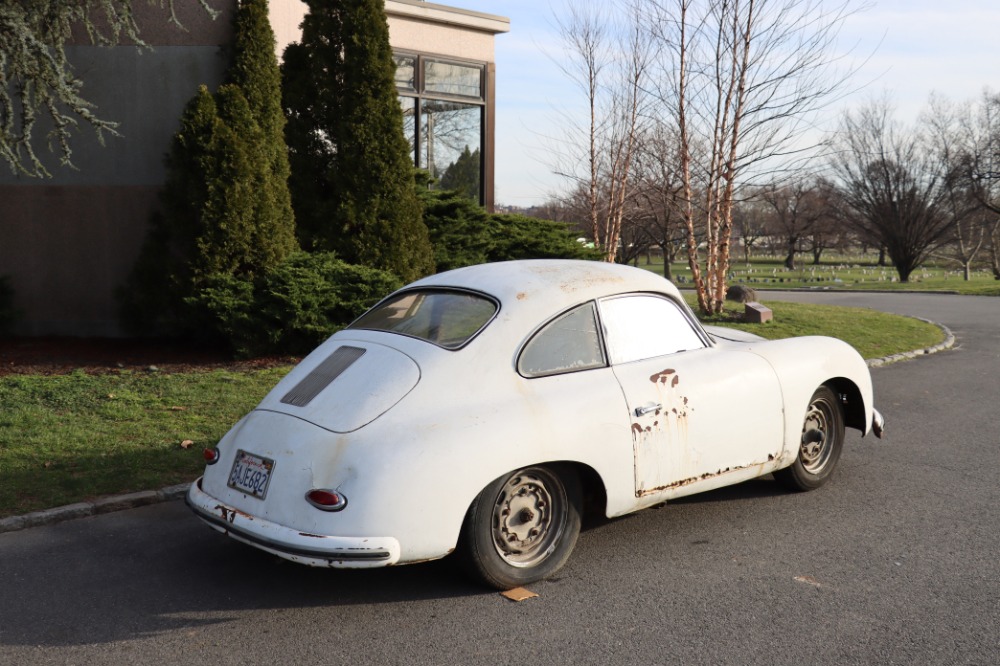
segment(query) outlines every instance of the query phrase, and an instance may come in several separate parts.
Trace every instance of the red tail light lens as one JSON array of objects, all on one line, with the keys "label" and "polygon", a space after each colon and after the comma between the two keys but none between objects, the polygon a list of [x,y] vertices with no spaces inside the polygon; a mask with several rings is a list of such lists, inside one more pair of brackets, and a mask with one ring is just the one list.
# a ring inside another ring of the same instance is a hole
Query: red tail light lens
[{"label": "red tail light lens", "polygon": [[220,459],[220,454],[217,448],[206,448],[203,453],[205,461],[209,465],[215,464]]},{"label": "red tail light lens", "polygon": [[324,511],[339,511],[346,507],[347,503],[347,499],[342,493],[327,489],[314,489],[305,494],[305,498],[312,506]]}]

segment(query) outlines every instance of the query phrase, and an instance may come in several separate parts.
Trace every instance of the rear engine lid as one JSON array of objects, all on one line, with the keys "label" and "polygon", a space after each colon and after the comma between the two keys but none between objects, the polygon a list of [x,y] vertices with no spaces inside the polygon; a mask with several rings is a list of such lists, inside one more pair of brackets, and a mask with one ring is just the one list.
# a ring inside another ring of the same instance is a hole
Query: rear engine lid
[{"label": "rear engine lid", "polygon": [[420,379],[420,371],[415,361],[405,354],[389,347],[367,342],[329,340],[307,357],[282,380],[261,402],[258,409],[286,414],[303,419],[330,431],[344,433],[356,430],[370,423],[389,410],[414,388]]}]

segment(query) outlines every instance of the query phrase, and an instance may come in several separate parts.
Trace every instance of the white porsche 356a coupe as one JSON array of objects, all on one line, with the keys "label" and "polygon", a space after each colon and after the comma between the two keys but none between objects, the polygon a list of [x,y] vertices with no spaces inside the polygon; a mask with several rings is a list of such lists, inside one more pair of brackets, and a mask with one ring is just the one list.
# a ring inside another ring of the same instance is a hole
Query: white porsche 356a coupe
[{"label": "white porsche 356a coupe", "polygon": [[671,283],[645,270],[598,262],[538,260],[506,262],[463,268],[420,280],[390,295],[303,360],[206,455],[206,472],[189,490],[187,502],[202,520],[229,536],[292,561],[317,566],[361,568],[420,562],[456,553],[471,572],[491,586],[509,588],[548,577],[565,563],[577,539],[584,505],[612,518],[668,500],[769,474],[794,490],[816,489],[830,477],[841,453],[845,426],[881,435],[882,417],[875,410],[869,368],[853,348],[836,338],[808,337],[771,341],[734,331],[703,329]]}]

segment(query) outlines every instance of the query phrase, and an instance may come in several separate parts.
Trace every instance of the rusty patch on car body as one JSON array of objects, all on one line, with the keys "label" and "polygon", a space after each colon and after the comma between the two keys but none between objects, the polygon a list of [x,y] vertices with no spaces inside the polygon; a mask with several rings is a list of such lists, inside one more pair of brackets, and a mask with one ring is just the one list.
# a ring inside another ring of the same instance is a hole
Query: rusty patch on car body
[{"label": "rusty patch on car body", "polygon": [[254,517],[249,514],[230,507],[218,504],[214,507],[219,513],[221,518],[225,521],[231,524],[234,523],[236,516],[238,515],[248,520],[253,521]]},{"label": "rusty patch on car body", "polygon": [[761,466],[764,463],[756,463],[748,465],[724,468],[713,473],[704,473],[700,475],[684,479],[653,488],[637,490],[636,495],[637,498],[669,490],[680,488],[702,481],[727,474]]},{"label": "rusty patch on car body", "polygon": [[[672,375],[676,375],[676,370],[667,368],[650,376],[650,381],[655,384],[659,383],[665,385],[667,382],[669,377]],[[674,376],[672,386],[676,386],[678,381],[678,377]]]}]

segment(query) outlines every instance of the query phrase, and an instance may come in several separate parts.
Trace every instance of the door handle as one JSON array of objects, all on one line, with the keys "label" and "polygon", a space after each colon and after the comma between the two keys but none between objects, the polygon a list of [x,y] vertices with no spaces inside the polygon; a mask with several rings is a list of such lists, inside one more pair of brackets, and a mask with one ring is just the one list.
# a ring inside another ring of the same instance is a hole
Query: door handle
[{"label": "door handle", "polygon": [[662,409],[662,404],[658,403],[648,403],[647,405],[640,407],[636,407],[634,411],[636,416],[640,417],[655,411]]}]

